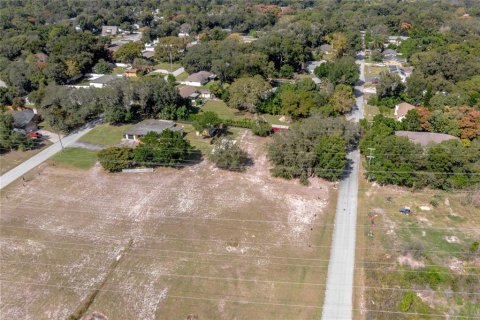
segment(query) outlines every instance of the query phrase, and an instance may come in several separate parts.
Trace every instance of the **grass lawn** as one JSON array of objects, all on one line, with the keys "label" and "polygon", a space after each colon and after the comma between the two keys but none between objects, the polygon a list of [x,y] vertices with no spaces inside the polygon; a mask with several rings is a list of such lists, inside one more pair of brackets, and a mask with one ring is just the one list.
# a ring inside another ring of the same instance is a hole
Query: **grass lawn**
[{"label": "grass lawn", "polygon": [[182,67],[180,64],[173,63],[172,65],[169,63],[160,63],[154,66],[155,69],[159,69],[166,70],[172,72]]},{"label": "grass lawn", "polygon": [[386,71],[386,68],[384,67],[372,66],[368,65],[366,66],[365,67],[365,76],[368,78],[374,77],[378,77],[382,71]]},{"label": "grass lawn", "polygon": [[53,128],[51,126],[47,121],[44,121],[38,124],[39,129],[47,130],[48,131],[54,133],[58,132]]},{"label": "grass lawn", "polygon": [[123,74],[125,70],[125,68],[123,67],[115,67],[112,72],[114,74]]},{"label": "grass lawn", "polygon": [[262,117],[265,118],[266,121],[272,125],[290,125],[287,123],[283,122],[279,120],[282,115],[275,115],[267,114],[263,114]]},{"label": "grass lawn", "polygon": [[82,169],[89,169],[94,165],[97,160],[97,153],[93,151],[81,148],[67,148],[62,151],[58,153],[48,161],[52,164],[68,167],[72,167]]},{"label": "grass lawn", "polygon": [[182,81],[186,80],[186,78],[190,75],[186,72],[184,72],[180,74],[176,77],[177,82],[178,81]]},{"label": "grass lawn", "polygon": [[202,107],[202,111],[211,111],[216,113],[220,118],[225,119],[231,119],[238,120],[245,119],[245,115],[237,110],[233,108],[228,107],[223,100],[210,100],[206,102],[206,104]]},{"label": "grass lawn", "polygon": [[127,130],[133,126],[131,125],[127,125],[115,126],[108,124],[103,124],[98,126],[81,138],[79,141],[84,142],[103,145],[114,145],[120,143],[122,138]]},{"label": "grass lawn", "polygon": [[44,141],[39,147],[38,149],[29,150],[25,151],[14,150],[4,154],[0,155],[0,174],[3,174],[8,171],[12,169],[33,156],[40,152],[52,143],[49,141]]},{"label": "grass lawn", "polygon": [[206,139],[199,135],[197,135],[195,130],[192,125],[188,124],[181,124],[182,129],[186,133],[186,137],[192,146],[196,149],[200,150],[204,156],[209,155],[213,148],[213,145],[209,143],[211,139],[208,138]]}]

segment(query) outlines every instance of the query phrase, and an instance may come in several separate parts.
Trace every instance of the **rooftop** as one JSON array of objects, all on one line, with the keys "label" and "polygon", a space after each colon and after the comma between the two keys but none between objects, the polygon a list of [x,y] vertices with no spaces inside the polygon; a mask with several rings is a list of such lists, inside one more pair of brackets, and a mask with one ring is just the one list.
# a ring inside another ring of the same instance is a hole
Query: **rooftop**
[{"label": "rooftop", "polygon": [[440,143],[444,141],[453,140],[460,140],[456,137],[451,135],[439,133],[424,132],[404,131],[396,131],[395,134],[400,137],[405,137],[413,142],[421,145],[426,146],[431,143]]},{"label": "rooftop", "polygon": [[186,81],[189,82],[203,82],[207,80],[214,75],[213,74],[213,73],[206,71],[201,71],[192,74],[186,78]]},{"label": "rooftop", "polygon": [[90,83],[99,84],[105,84],[117,79],[120,79],[121,77],[121,75],[104,75],[90,81]]},{"label": "rooftop", "polygon": [[198,92],[197,88],[190,86],[183,86],[178,88],[179,94],[184,98],[185,98],[189,97]]},{"label": "rooftop", "polygon": [[125,133],[128,135],[132,135],[141,136],[145,135],[149,132],[155,132],[160,133],[167,129],[174,131],[181,131],[181,128],[177,128],[175,122],[166,120],[147,119],[137,124],[131,128]]},{"label": "rooftop", "polygon": [[23,128],[30,122],[34,119],[35,115],[34,111],[29,109],[25,109],[25,110],[20,111],[13,114],[14,122],[14,127],[19,128]]}]

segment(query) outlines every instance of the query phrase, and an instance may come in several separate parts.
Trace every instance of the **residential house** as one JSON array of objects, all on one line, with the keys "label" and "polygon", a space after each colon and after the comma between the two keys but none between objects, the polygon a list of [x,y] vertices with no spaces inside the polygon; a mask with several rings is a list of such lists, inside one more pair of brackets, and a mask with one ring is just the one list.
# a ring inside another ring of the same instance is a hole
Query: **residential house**
[{"label": "residential house", "polygon": [[408,112],[409,111],[415,109],[415,106],[405,102],[395,106],[395,109],[394,114],[397,121],[402,121],[405,117]]},{"label": "residential house", "polygon": [[214,99],[215,97],[215,95],[208,89],[201,89],[199,90],[200,96],[203,99]]},{"label": "residential house", "polygon": [[152,59],[154,57],[155,53],[154,51],[143,51],[142,54],[143,57],[147,59]]},{"label": "residential house", "polygon": [[320,49],[320,51],[326,54],[330,54],[332,51],[332,46],[328,44],[325,44],[321,45],[319,49]]},{"label": "residential house", "polygon": [[196,104],[196,100],[200,98],[200,94],[198,90],[198,88],[190,86],[181,86],[183,87],[179,87],[178,89],[180,96],[186,99],[190,100],[191,103],[194,107]]},{"label": "residential house", "polygon": [[119,34],[119,28],[116,26],[102,26],[101,36],[115,36]]},{"label": "residential house", "polygon": [[111,74],[113,75],[102,75],[93,79],[89,82],[89,85],[92,87],[98,88],[102,88],[112,81],[122,78],[122,75],[117,75]]},{"label": "residential house", "polygon": [[314,74],[314,72],[315,68],[319,67],[321,64],[326,63],[326,60],[321,60],[319,61],[308,61],[306,65],[306,72],[307,70],[310,74]]},{"label": "residential house", "polygon": [[190,36],[190,31],[191,27],[190,24],[186,23],[185,23],[180,26],[180,31],[178,35],[178,37],[185,38]]},{"label": "residential house", "polygon": [[124,139],[132,141],[139,141],[139,139],[145,135],[150,132],[154,132],[161,133],[165,130],[169,129],[167,130],[182,132],[182,129],[177,127],[176,126],[175,122],[167,120],[163,120],[147,119],[137,124],[128,130],[125,134]]},{"label": "residential house", "polygon": [[397,46],[401,45],[402,42],[408,39],[409,39],[409,37],[403,36],[389,36],[388,38],[388,42],[387,47],[389,43],[390,44],[393,44]]},{"label": "residential house", "polygon": [[199,87],[204,85],[210,81],[211,80],[215,79],[216,77],[213,73],[206,71],[199,71],[199,72],[189,75],[184,82],[181,82],[186,85]]},{"label": "residential house", "polygon": [[384,61],[392,61],[397,59],[398,54],[396,50],[390,49],[388,49],[384,51],[383,52]]},{"label": "residential house", "polygon": [[401,137],[405,137],[415,143],[419,144],[424,147],[431,143],[435,144],[450,140],[459,140],[459,138],[451,135],[439,133],[425,132],[403,131],[396,131],[394,135]]},{"label": "residential house", "polygon": [[36,112],[36,111],[30,109],[27,109],[20,111],[13,114],[14,122],[14,129],[19,131],[26,132],[34,131],[38,130],[38,126],[37,125],[40,121],[40,117]]}]

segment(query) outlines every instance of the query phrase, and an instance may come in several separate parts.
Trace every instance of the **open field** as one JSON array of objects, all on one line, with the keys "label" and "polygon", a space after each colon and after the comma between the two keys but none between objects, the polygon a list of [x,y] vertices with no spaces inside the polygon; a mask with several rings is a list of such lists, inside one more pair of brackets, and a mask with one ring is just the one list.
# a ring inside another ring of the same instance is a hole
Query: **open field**
[{"label": "open field", "polygon": [[255,137],[244,129],[234,133],[255,161],[245,173],[235,173],[218,170],[206,161],[179,169],[162,167],[153,173],[133,174],[107,174],[97,165],[88,171],[45,165],[28,175],[25,185],[17,181],[2,191],[1,243],[2,300],[0,306],[1,318],[44,319],[64,319],[71,315],[80,316],[95,310],[107,315],[109,319],[186,319],[188,315],[196,315],[200,319],[312,319],[320,317],[327,268],[336,194],[332,184],[313,179],[309,187],[302,186],[297,182],[272,178],[268,171],[269,165],[265,157],[264,145],[269,139]]},{"label": "open field", "polygon": [[12,169],[41,151],[52,144],[48,141],[43,141],[39,147],[35,149],[31,150],[22,151],[18,150],[13,150],[6,153],[0,155],[0,174],[3,174],[8,171]]},{"label": "open field", "polygon": [[58,153],[49,160],[47,161],[54,166],[58,166],[70,168],[87,169],[93,167],[97,160],[97,153],[83,148],[71,148],[69,147]]},{"label": "open field", "polygon": [[108,124],[103,124],[99,125],[80,139],[79,141],[89,143],[103,145],[107,145],[111,146],[114,145],[119,144],[124,136],[126,131],[134,125],[126,125],[116,126]]},{"label": "open field", "polygon": [[[254,115],[231,108],[226,105],[224,101],[220,100],[210,100],[202,107],[201,111],[211,111],[216,113],[220,118],[225,119],[241,120],[244,119],[253,119]],[[260,114],[267,122],[271,124],[275,124],[286,125],[286,123],[279,121],[280,115]]]},{"label": "open field", "polygon": [[[480,285],[480,251],[472,247],[475,241],[480,241],[480,191],[448,193],[434,190],[414,191],[392,186],[379,187],[362,179],[360,184],[357,247],[357,258],[355,308],[364,310],[356,313],[356,319],[392,319],[392,315],[397,319],[429,319],[448,318],[448,316],[480,317],[480,298],[478,289]],[[398,210],[406,205],[412,209],[412,215],[402,215]],[[385,313],[365,310],[379,310],[397,312],[397,314]],[[426,314],[436,314],[441,316],[430,316]],[[367,286],[362,290],[359,286]]]},{"label": "open field", "polygon": [[382,67],[371,65],[366,65],[365,68],[365,77],[368,78],[375,77],[379,77],[380,73],[387,70],[386,67]]}]

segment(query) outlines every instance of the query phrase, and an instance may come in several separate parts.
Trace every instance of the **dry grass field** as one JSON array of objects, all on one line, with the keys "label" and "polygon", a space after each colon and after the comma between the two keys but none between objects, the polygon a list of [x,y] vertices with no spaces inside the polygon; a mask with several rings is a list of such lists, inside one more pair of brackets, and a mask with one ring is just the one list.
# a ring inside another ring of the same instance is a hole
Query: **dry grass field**
[{"label": "dry grass field", "polygon": [[[464,192],[446,192],[435,190],[427,190],[413,191],[403,188],[391,186],[379,186],[363,180],[360,182],[355,283],[355,319],[468,319],[480,317],[480,251],[479,247],[480,235],[480,191]],[[410,207],[413,213],[405,216],[398,211],[403,207]]]},{"label": "dry grass field", "polygon": [[110,319],[274,319],[312,319],[320,317],[328,260],[336,193],[332,184],[316,180],[307,188],[297,182],[271,178],[264,148],[267,139],[255,137],[245,130],[241,136],[241,144],[254,159],[254,165],[241,174],[218,170],[206,161],[180,169],[161,168],[152,173],[129,173],[107,174],[97,165],[88,170],[83,170],[46,165],[28,175],[25,182],[19,180],[1,193],[1,287],[0,319],[76,319],[96,311],[103,313]]}]

